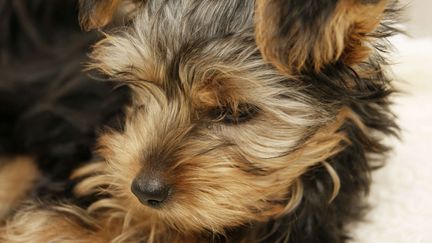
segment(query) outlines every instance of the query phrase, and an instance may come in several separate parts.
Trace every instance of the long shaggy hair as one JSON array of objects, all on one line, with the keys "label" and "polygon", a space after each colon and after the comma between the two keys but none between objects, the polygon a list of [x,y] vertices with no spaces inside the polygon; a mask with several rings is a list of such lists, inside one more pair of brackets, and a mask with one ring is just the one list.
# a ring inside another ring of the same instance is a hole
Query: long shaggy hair
[{"label": "long shaggy hair", "polygon": [[[49,203],[25,205],[0,228],[0,239],[9,242],[251,242],[339,243],[348,240],[347,223],[360,219],[365,207],[362,199],[368,191],[371,170],[383,163],[388,148],[382,143],[383,136],[397,134],[395,118],[389,109],[389,96],[393,91],[383,55],[388,46],[386,38],[396,32],[392,27],[397,15],[396,1],[334,0],[330,1],[300,0],[245,1],[241,0],[200,1],[188,0],[107,1],[85,0],[81,2],[81,21],[86,28],[102,27],[114,19],[123,23],[107,32],[94,47],[89,68],[97,70],[105,77],[127,85],[131,90],[131,103],[125,110],[124,128],[120,130],[107,130],[99,139],[99,153],[104,161],[85,166],[75,171],[71,177],[79,181],[73,191],[77,197],[98,196],[90,206],[82,208],[72,204]],[[163,199],[144,198],[140,195],[150,187],[165,195]]]}]

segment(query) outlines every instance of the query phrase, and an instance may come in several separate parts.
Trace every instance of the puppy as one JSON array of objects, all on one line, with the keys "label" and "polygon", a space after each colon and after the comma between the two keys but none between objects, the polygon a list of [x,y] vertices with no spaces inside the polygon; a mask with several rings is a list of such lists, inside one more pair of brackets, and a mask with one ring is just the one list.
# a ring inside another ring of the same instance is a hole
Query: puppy
[{"label": "puppy", "polygon": [[57,203],[29,204],[11,217],[0,230],[0,238],[5,242],[250,242],[340,243],[348,240],[347,224],[360,219],[365,205],[362,200],[369,188],[371,170],[383,163],[388,148],[381,142],[384,136],[398,134],[395,119],[389,108],[392,87],[383,55],[388,46],[386,38],[396,32],[392,26],[397,16],[397,2],[389,0],[366,1],[362,0],[258,0],[254,1],[234,0],[204,1],[188,0],[107,1],[85,0],[81,2],[81,21],[86,28],[101,28],[113,18],[124,20],[124,26],[113,29],[93,48],[90,67],[109,77],[129,86],[132,91],[131,105],[126,108],[126,120],[122,131],[106,131],[99,139],[99,154],[104,158],[102,162],[88,165],[77,170],[72,177],[81,180],[74,190],[77,197],[95,195],[100,197],[87,208]]}]

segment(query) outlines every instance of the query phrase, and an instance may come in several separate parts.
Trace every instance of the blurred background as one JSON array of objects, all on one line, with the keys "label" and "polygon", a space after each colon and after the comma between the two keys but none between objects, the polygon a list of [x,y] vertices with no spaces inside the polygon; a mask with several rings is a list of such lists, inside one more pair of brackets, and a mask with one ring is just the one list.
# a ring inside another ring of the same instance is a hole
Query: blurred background
[{"label": "blurred background", "polygon": [[392,39],[395,49],[391,59],[393,63],[392,68],[397,80],[396,85],[402,91],[395,99],[394,110],[399,118],[399,123],[402,129],[401,140],[394,140],[388,141],[395,148],[386,166],[372,175],[374,181],[369,198],[372,209],[367,216],[365,222],[354,226],[355,237],[352,243],[432,243],[432,237],[432,100],[432,0],[404,0],[400,2],[407,5],[405,18],[407,22],[401,27],[407,32],[408,36],[397,36]]},{"label": "blurred background", "polygon": [[432,12],[431,14],[432,6],[432,1],[428,0],[403,0],[402,3],[408,5],[407,14],[408,19],[409,17],[409,21],[407,24],[407,28],[412,35],[416,37],[423,37],[432,36]]}]

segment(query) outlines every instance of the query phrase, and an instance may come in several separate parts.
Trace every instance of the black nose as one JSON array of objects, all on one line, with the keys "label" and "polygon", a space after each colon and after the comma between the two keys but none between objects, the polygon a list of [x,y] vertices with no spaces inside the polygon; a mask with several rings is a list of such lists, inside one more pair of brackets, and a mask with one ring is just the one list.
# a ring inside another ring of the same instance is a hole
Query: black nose
[{"label": "black nose", "polygon": [[144,177],[138,177],[133,180],[131,187],[132,191],[142,204],[148,205],[148,206],[156,208],[160,206],[167,198],[170,192],[170,187],[168,186],[159,179]]}]

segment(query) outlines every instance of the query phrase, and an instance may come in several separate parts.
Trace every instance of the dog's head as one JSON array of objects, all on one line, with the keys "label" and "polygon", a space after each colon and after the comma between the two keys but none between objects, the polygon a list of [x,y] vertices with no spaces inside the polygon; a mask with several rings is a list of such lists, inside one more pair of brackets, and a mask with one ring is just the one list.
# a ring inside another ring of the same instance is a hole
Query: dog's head
[{"label": "dog's head", "polygon": [[[302,197],[301,175],[311,168],[322,163],[342,150],[349,142],[349,138],[340,127],[348,121],[365,130],[365,126],[349,105],[365,91],[379,85],[365,82],[358,75],[370,75],[372,66],[367,65],[372,35],[380,23],[387,1],[335,0],[328,1],[310,0],[259,0],[255,1],[233,0],[207,1],[179,0],[157,1],[148,0],[131,3],[135,7],[128,25],[114,30],[94,47],[92,67],[129,85],[133,91],[132,105],[127,108],[127,118],[123,132],[109,132],[100,138],[101,152],[108,162],[111,193],[137,218],[152,215],[160,218],[172,227],[182,231],[194,231],[209,230],[218,232],[253,221],[264,221],[287,213],[298,205]],[[84,1],[83,24],[93,27],[105,25],[119,8],[121,1]],[[327,166],[334,183],[336,194],[338,180],[332,168]]]}]

